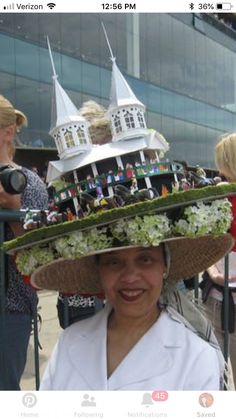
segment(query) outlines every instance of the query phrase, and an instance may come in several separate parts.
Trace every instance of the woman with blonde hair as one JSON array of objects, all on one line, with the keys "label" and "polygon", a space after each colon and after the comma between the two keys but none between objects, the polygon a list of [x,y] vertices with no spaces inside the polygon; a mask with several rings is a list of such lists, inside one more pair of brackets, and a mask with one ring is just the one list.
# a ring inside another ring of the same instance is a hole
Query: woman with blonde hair
[{"label": "woman with blonde hair", "polygon": [[[232,134],[227,134],[222,137],[218,143],[215,148],[215,159],[216,165],[221,175],[223,175],[226,180],[226,183],[236,182],[236,133],[230,133]],[[236,238],[236,201],[234,197],[230,199],[232,206],[232,211],[234,218],[231,227],[230,231],[234,238]],[[236,243],[235,245],[232,251],[236,251]]]},{"label": "woman with blonde hair", "polygon": [[104,107],[96,102],[92,100],[83,103],[82,107],[79,109],[80,113],[90,124],[89,131],[93,144],[97,144],[101,145],[110,142],[112,138],[110,122],[106,115],[106,111]]},{"label": "woman with blonde hair", "polygon": [[236,133],[232,133],[224,135],[218,143],[215,148],[215,157],[216,165],[220,173],[230,182],[236,182]]},{"label": "woman with blonde hair", "polygon": [[[224,341],[225,337],[224,320],[224,307],[225,303],[224,298],[225,272],[224,259],[221,259],[207,270],[203,275],[204,280],[200,286],[202,289],[202,297],[204,304],[206,314],[213,324],[216,336],[223,352],[224,350]],[[236,133],[230,133],[221,137],[215,148],[215,159],[216,165],[220,173],[226,180],[226,182],[217,183],[219,184],[236,182]],[[229,255],[229,322],[228,326],[229,338],[229,353],[235,382],[236,378],[236,334],[235,332],[236,322],[236,246],[235,244]],[[229,197],[232,206],[233,220],[231,226],[230,232],[235,239],[236,237],[236,202],[235,197]]]},{"label": "woman with blonde hair", "polygon": [[[4,339],[1,333],[0,338],[1,355],[0,364],[0,390],[20,390],[20,380],[25,367],[27,350],[31,329],[33,311],[36,309],[37,301],[37,296],[35,290],[28,284],[24,283],[22,277],[16,268],[14,260],[10,257],[7,257],[6,264],[5,293]],[[14,146],[13,142],[16,134],[22,127],[27,125],[27,117],[20,111],[16,110],[13,106],[4,96],[0,95],[0,165],[21,169],[27,181],[27,186],[21,194],[15,194],[6,192],[0,181],[0,208],[17,209],[21,209],[32,208],[42,210],[48,208],[48,197],[45,185],[37,175],[24,167],[20,167],[13,162],[14,152]],[[9,239],[15,236],[24,233],[20,223],[11,223],[6,225],[6,237]]]}]

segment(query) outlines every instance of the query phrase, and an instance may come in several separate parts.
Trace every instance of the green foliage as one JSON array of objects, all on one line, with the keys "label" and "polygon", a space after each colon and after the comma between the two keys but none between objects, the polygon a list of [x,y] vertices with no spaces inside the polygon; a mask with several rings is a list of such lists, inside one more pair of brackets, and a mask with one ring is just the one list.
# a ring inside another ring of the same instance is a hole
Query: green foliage
[{"label": "green foliage", "polygon": [[196,189],[191,189],[187,191],[183,191],[154,199],[149,201],[135,203],[135,204],[124,206],[126,207],[115,208],[98,213],[90,215],[78,220],[66,222],[59,224],[40,228],[29,232],[22,236],[10,241],[4,243],[3,247],[6,252],[15,249],[23,247],[27,247],[40,242],[46,242],[56,237],[59,237],[76,230],[84,230],[92,227],[101,226],[115,221],[120,219],[124,219],[138,215],[167,212],[175,208],[182,208],[200,201],[210,201],[221,198],[236,195],[236,183],[231,183],[218,186],[208,186],[204,188]]}]

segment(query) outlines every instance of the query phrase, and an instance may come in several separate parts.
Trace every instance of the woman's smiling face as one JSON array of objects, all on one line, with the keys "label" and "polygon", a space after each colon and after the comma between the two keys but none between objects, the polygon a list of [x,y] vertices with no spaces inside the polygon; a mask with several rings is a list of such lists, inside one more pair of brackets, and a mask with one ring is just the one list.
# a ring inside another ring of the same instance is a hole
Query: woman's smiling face
[{"label": "woman's smiling face", "polygon": [[106,296],[113,306],[116,315],[130,317],[140,317],[148,315],[152,312],[157,310],[157,303],[161,293],[163,282],[163,274],[165,270],[165,265],[163,251],[162,247],[152,247],[146,248],[141,247],[103,253],[99,257],[98,268],[100,277]]}]

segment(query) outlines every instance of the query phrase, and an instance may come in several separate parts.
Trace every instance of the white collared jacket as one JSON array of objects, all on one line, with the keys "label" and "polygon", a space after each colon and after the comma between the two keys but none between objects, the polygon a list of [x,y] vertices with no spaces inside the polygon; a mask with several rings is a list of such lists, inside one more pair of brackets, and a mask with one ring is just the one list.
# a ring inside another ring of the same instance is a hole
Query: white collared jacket
[{"label": "white collared jacket", "polygon": [[112,307],[108,303],[105,308],[92,317],[74,324],[66,329],[62,334],[54,350],[42,380],[40,390],[134,390],[147,391],[160,389],[165,390],[219,390],[220,374],[216,351],[206,342],[184,326],[182,322],[164,310],[156,322],[137,343],[122,361],[109,378],[107,378],[107,320]]}]

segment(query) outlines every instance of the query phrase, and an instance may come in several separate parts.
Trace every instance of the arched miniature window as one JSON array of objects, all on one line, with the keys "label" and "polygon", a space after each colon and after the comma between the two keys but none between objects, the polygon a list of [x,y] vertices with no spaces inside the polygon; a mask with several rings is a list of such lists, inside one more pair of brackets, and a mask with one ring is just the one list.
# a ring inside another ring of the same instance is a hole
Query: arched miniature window
[{"label": "arched miniature window", "polygon": [[84,130],[81,126],[79,126],[76,132],[79,140],[80,144],[86,144],[86,138]]},{"label": "arched miniature window", "polygon": [[61,153],[63,151],[63,147],[61,137],[60,132],[57,132],[56,136],[55,134],[56,145],[57,143],[59,153]]},{"label": "arched miniature window", "polygon": [[141,128],[145,128],[145,124],[143,114],[139,111],[138,110],[137,115],[138,121]]},{"label": "arched miniature window", "polygon": [[72,131],[68,129],[65,129],[64,137],[65,137],[66,144],[68,148],[71,148],[75,146],[75,142],[73,136]]},{"label": "arched miniature window", "polygon": [[122,128],[120,118],[118,115],[115,115],[114,118],[114,124],[115,132],[118,133],[122,131]]},{"label": "arched miniature window", "polygon": [[126,126],[129,128],[135,128],[135,126],[133,114],[128,111],[124,114]]}]

